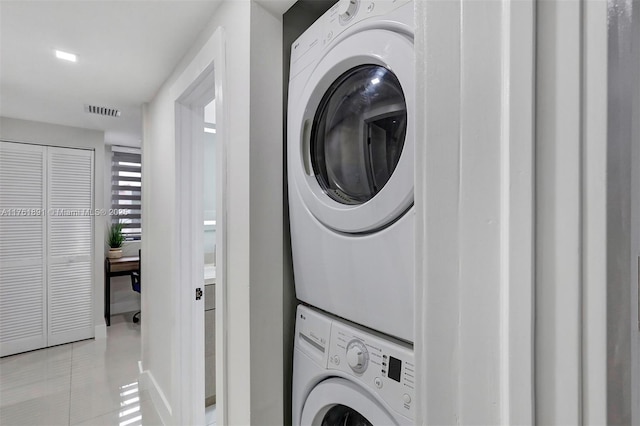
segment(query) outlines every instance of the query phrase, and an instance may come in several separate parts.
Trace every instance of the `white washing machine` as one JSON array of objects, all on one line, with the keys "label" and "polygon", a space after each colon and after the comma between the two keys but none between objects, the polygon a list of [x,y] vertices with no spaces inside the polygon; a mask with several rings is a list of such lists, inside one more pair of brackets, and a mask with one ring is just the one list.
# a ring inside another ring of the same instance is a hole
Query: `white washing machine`
[{"label": "white washing machine", "polygon": [[290,219],[296,293],[300,300],[362,325],[413,342],[414,230],[414,142],[415,112],[413,20],[413,3],[408,0],[367,1],[363,0],[343,0],[330,9],[292,45],[288,111],[288,172]]},{"label": "white washing machine", "polygon": [[369,426],[412,425],[414,417],[414,370],[413,351],[410,345],[398,340],[383,337],[378,333],[373,334],[362,329],[300,305],[297,311],[292,394],[293,425],[336,426]]}]

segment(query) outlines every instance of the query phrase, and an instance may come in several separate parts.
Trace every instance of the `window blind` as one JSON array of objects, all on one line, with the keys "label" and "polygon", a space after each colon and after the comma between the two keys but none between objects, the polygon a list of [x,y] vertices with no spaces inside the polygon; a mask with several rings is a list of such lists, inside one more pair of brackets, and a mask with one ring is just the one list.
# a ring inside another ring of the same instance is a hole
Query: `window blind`
[{"label": "window blind", "polygon": [[139,240],[141,236],[141,153],[137,150],[129,148],[122,148],[113,146],[112,149],[112,190],[111,194],[112,202],[112,224],[119,223],[123,225],[123,234],[127,240]]}]

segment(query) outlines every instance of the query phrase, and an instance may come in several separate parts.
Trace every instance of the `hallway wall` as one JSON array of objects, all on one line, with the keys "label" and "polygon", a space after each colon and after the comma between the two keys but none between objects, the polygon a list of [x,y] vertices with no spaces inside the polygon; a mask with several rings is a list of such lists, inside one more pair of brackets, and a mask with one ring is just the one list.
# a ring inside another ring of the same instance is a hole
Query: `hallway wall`
[{"label": "hallway wall", "polygon": [[226,50],[225,135],[228,135],[226,160],[228,165],[227,188],[227,316],[226,320],[227,352],[227,390],[219,388],[218,403],[227,407],[225,424],[283,424],[282,305],[283,292],[282,147],[281,109],[272,107],[281,103],[281,22],[258,4],[247,1],[225,1],[217,9],[210,24],[144,112],[143,167],[143,217],[144,229],[142,275],[153,284],[142,294],[143,316],[143,368],[153,376],[168,413],[176,420],[180,409],[174,385],[178,351],[176,347],[178,324],[173,299],[176,286],[183,285],[176,273],[176,225],[175,100],[184,92],[185,73],[213,60],[203,48],[219,27],[223,28]]}]

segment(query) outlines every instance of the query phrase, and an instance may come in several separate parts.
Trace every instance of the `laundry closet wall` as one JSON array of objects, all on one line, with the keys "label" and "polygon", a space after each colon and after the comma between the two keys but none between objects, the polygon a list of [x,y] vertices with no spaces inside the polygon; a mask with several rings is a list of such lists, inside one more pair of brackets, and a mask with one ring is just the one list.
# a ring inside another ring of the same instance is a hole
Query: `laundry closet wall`
[{"label": "laundry closet wall", "polygon": [[415,344],[418,400],[416,424],[533,424],[533,226],[534,56],[534,2],[454,1],[416,2],[416,80],[417,84],[416,175],[416,333]]},{"label": "laundry closet wall", "polygon": [[227,183],[227,223],[218,225],[226,226],[227,239],[226,290],[226,365],[216,376],[227,375],[226,387],[217,387],[218,416],[224,408],[223,418],[218,418],[219,424],[283,424],[284,411],[283,354],[283,275],[282,122],[281,109],[272,107],[282,102],[281,70],[282,22],[254,1],[223,1],[215,11],[211,21],[174,72],[144,111],[143,166],[143,219],[144,227],[142,275],[149,284],[142,293],[143,317],[142,367],[153,380],[154,391],[164,417],[170,422],[179,422],[182,406],[175,385],[178,368],[175,354],[179,353],[174,296],[181,281],[176,275],[178,247],[174,245],[177,226],[176,217],[176,99],[185,91],[184,70],[195,71],[194,80],[214,58],[207,49],[214,33],[222,28],[225,47],[226,79],[223,96],[224,136],[217,133],[219,143],[226,143]]}]

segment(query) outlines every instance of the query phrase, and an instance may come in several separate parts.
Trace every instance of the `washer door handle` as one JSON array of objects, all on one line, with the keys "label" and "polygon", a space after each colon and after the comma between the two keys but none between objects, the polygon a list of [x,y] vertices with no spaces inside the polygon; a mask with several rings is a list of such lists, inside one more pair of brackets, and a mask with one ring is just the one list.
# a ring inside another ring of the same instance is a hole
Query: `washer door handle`
[{"label": "washer door handle", "polygon": [[310,141],[311,135],[312,120],[308,119],[304,122],[302,137],[302,156],[303,164],[305,172],[308,176],[312,176],[312,171],[310,155]]}]

